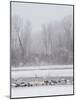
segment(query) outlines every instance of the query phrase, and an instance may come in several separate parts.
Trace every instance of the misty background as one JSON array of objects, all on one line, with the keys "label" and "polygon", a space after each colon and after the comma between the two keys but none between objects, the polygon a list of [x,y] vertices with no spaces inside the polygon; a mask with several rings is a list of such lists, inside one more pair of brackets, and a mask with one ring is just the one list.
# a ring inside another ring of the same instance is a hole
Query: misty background
[{"label": "misty background", "polygon": [[28,65],[26,66],[35,65],[45,65],[62,64],[62,65],[69,64],[73,64],[73,6],[55,5],[40,4],[26,3],[18,3],[12,2],[11,9],[11,65],[14,66],[23,66]]}]

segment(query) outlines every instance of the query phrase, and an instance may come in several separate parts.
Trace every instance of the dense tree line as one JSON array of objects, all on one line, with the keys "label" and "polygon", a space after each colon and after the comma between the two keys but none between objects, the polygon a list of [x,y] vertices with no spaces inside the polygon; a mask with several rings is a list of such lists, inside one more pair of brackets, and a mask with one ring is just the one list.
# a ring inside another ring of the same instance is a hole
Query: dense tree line
[{"label": "dense tree line", "polygon": [[[46,24],[44,22],[41,28],[41,30],[39,30],[39,35],[37,36],[36,34],[34,37],[32,29],[32,24],[29,20],[25,22],[22,20],[20,16],[15,15],[15,16],[12,17],[11,34],[11,64],[15,66],[24,65],[39,65],[56,64],[72,64],[73,62],[73,19],[71,15],[70,15],[66,17],[62,20],[59,22],[55,22],[53,25],[51,22]],[[37,37],[37,41],[36,39]]]}]

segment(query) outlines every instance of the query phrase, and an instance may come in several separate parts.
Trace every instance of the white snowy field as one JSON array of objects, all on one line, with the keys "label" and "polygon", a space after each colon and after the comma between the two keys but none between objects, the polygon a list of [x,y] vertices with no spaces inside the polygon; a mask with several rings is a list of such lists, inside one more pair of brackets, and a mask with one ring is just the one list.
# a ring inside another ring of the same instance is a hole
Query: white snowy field
[{"label": "white snowy field", "polygon": [[37,76],[40,77],[53,76],[58,76],[56,77],[61,76],[71,76],[72,78],[73,74],[73,65],[51,65],[49,66],[38,66],[32,67],[34,66],[30,67],[17,67],[19,68],[12,67],[11,70],[11,78],[21,78],[21,77],[23,78],[26,77],[24,78],[29,77],[33,77]]},{"label": "white snowy field", "polygon": [[[73,65],[53,65],[51,66],[36,66],[32,67],[34,66],[28,67],[17,67],[19,68],[12,67],[11,70],[11,78],[15,78],[13,79],[20,78],[25,78],[38,76],[39,77],[45,77],[49,76],[58,77],[73,77]],[[73,94],[73,85],[56,85],[54,86],[42,86],[26,87],[11,87],[11,95],[12,97],[10,98],[24,97],[28,97],[43,96],[47,96],[56,95],[60,95]]]},{"label": "white snowy field", "polygon": [[19,97],[17,98],[22,97],[29,97],[42,96],[49,96],[56,95],[60,95],[73,94],[73,85],[58,85],[60,86],[56,85],[58,86],[46,86],[32,87],[27,87],[13,88],[11,90],[11,98],[16,98]]}]

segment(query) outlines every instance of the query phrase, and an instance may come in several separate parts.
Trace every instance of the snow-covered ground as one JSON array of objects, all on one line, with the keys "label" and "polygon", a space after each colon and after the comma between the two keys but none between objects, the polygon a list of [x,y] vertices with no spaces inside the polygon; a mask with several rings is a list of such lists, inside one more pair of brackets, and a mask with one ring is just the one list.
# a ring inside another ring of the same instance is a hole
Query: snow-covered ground
[{"label": "snow-covered ground", "polygon": [[[18,79],[33,77],[37,76],[38,77],[42,77],[47,78],[48,76],[51,77],[73,77],[73,65],[51,65],[49,66],[36,66],[32,67],[34,66],[28,67],[29,66],[25,67],[17,67],[19,68],[12,67],[11,70],[11,78],[16,79],[20,78]],[[73,86],[72,84],[70,85],[61,85],[47,86],[48,85],[44,86],[40,86],[28,87],[11,87],[11,92],[12,98],[22,97],[26,97],[39,96],[47,96],[56,95],[60,95],[73,94]]]},{"label": "snow-covered ground", "polygon": [[35,77],[36,76],[41,77],[54,76],[58,77],[59,76],[71,76],[72,78],[73,74],[73,65],[53,65],[51,66],[38,66],[32,67],[34,66],[30,67],[21,67],[17,68],[13,67],[11,69],[11,77],[14,78],[21,78],[21,77],[23,78],[26,77],[24,78],[29,77]]},{"label": "snow-covered ground", "polygon": [[25,66],[17,67],[11,66],[11,70],[17,70],[15,71],[20,70],[35,70],[33,69],[37,70],[48,69],[65,69],[63,68],[68,69],[66,68],[70,69],[73,68],[73,65],[48,65],[46,66]]},{"label": "snow-covered ground", "polygon": [[13,88],[11,90],[11,96],[12,98],[23,97],[28,97],[41,96],[47,96],[56,95],[60,95],[73,94],[73,85],[60,85],[62,86],[58,85],[60,86],[46,86],[32,87],[27,87]]}]

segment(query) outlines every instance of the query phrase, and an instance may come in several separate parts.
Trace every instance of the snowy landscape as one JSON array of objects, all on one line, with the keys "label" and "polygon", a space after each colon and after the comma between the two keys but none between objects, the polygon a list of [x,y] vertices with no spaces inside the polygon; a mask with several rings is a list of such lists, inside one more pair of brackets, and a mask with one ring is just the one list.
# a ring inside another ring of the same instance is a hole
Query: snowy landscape
[{"label": "snowy landscape", "polygon": [[43,96],[62,95],[73,94],[73,84],[74,82],[73,77],[74,79],[73,72],[73,48],[74,50],[73,43],[73,6],[61,5],[51,5],[43,4],[23,3],[13,2],[15,1],[11,2],[11,39],[10,37],[11,45],[10,59],[11,65],[11,98],[28,97]]},{"label": "snowy landscape", "polygon": [[73,94],[73,66],[71,65],[62,65],[64,66],[59,65],[57,66],[46,66],[48,67],[44,66],[42,67],[41,65],[39,69],[39,67],[34,68],[36,67],[26,67],[12,68],[11,76],[13,80],[12,81],[11,86],[12,84],[12,95],[13,99],[15,97],[24,97],[39,96],[45,96],[49,95],[47,96],[54,95],[60,95]]}]

